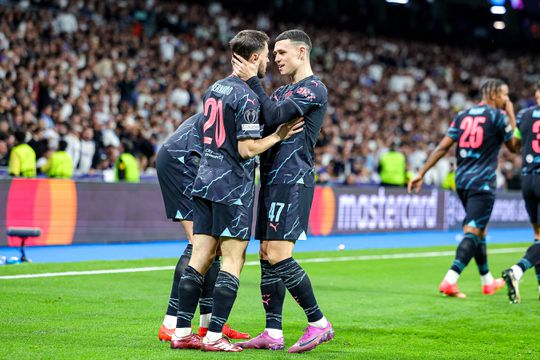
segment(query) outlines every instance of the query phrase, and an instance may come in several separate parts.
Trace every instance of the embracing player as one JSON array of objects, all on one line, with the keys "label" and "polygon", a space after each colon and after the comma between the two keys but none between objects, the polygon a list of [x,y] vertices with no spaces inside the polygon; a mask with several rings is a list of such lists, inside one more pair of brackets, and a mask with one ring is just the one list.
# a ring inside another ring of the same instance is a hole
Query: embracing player
[{"label": "embracing player", "polygon": [[[176,330],[172,337],[171,349],[202,349],[206,351],[238,352],[243,350],[221,335],[223,327],[229,315],[237,295],[240,273],[244,264],[245,252],[251,233],[254,193],[254,175],[256,163],[256,156],[282,140],[302,131],[302,119],[285,124],[261,139],[259,119],[260,104],[252,90],[238,77],[232,75],[216,82],[207,89],[203,97],[204,103],[203,145],[202,154],[192,193],[194,201],[194,230],[193,253],[179,283],[179,297]],[[221,247],[223,263],[214,285],[212,315],[207,333],[203,340],[191,332],[191,323],[203,285],[203,277],[211,265],[218,247]],[[238,33],[230,42],[231,50],[244,56],[258,65],[258,73],[262,76],[265,72],[268,61],[268,36],[262,32],[253,30],[245,30]]]},{"label": "embracing player", "polygon": [[[203,147],[202,130],[205,119],[203,114],[199,113],[184,121],[178,128],[166,141],[160,149],[157,156],[156,163],[158,179],[164,203],[167,218],[182,224],[189,242],[177,263],[174,275],[166,314],[158,333],[158,338],[162,341],[170,341],[176,327],[178,304],[178,285],[183,272],[191,258],[193,239],[193,201],[191,193],[193,185],[198,169]],[[217,255],[204,278],[201,296],[199,300],[200,320],[198,335],[202,336],[206,334],[210,321],[213,303],[212,295],[217,275],[220,269],[219,257]],[[231,339],[248,339],[250,335],[236,331],[225,325],[222,332]]]},{"label": "embracing player", "polygon": [[296,241],[307,240],[308,222],[314,191],[314,148],[326,113],[328,97],[327,88],[318,77],[313,74],[310,63],[311,39],[304,31],[295,29],[283,32],[275,40],[274,55],[280,74],[288,77],[290,83],[277,89],[271,97],[267,96],[256,74],[256,66],[236,55],[233,64],[235,73],[243,79],[258,96],[264,120],[264,134],[270,133],[280,124],[300,116],[305,119],[304,131],[277,145],[261,155],[261,185],[255,237],[260,240],[261,276],[261,294],[266,316],[266,328],[260,335],[248,342],[237,344],[245,348],[268,349],[284,349],[284,341],[282,329],[282,310],[286,288],[304,311],[307,317],[308,325],[300,339],[290,348],[288,352],[303,352],[312,350],[318,345],[333,338],[334,332],[331,324],[324,316],[317,303],[310,280],[305,271],[293,258],[293,252]]}]

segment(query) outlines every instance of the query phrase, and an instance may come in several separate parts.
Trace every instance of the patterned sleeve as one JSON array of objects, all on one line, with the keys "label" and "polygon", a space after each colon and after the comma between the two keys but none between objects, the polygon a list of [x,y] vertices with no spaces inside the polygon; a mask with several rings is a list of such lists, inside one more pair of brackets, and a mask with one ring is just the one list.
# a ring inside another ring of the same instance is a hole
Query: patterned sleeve
[{"label": "patterned sleeve", "polygon": [[447,132],[447,136],[451,138],[455,141],[458,141],[459,139],[459,128],[457,124],[456,124],[458,121],[458,116],[456,116],[452,121],[449,127]]},{"label": "patterned sleeve", "polygon": [[236,125],[237,139],[261,138],[261,128],[259,122],[260,105],[259,100],[255,97],[248,94],[241,98],[238,104],[238,109],[236,113]]},{"label": "patterned sleeve", "polygon": [[511,140],[514,133],[514,131],[509,121],[509,118],[507,114],[503,112],[500,112],[500,121],[497,122],[498,126],[499,133],[502,135],[503,141],[505,143]]},{"label": "patterned sleeve", "polygon": [[315,107],[319,107],[327,103],[328,97],[327,91],[325,86],[321,83],[317,81],[313,80],[311,82],[302,87],[296,89],[288,96],[286,100],[291,102],[295,105],[299,112],[301,116],[307,113],[311,109]]}]

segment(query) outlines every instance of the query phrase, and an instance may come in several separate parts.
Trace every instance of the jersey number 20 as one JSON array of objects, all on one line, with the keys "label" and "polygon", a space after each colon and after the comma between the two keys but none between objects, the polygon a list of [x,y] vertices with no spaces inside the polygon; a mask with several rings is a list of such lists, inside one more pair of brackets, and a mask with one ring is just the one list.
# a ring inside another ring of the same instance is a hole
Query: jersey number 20
[{"label": "jersey number 20", "polygon": [[460,129],[464,130],[459,142],[459,147],[464,148],[471,148],[475,149],[480,147],[482,145],[484,136],[484,130],[481,125],[486,122],[486,118],[482,116],[472,117],[467,115],[462,121],[460,125]]},{"label": "jersey number 20", "polygon": [[213,138],[215,139],[217,147],[220,148],[225,141],[226,137],[223,114],[223,109],[222,100],[217,100],[213,98],[208,98],[204,105],[204,115],[208,120],[204,123],[203,128],[203,134],[206,135],[206,131],[211,128],[215,125],[214,137],[204,136],[204,144],[212,144]]}]

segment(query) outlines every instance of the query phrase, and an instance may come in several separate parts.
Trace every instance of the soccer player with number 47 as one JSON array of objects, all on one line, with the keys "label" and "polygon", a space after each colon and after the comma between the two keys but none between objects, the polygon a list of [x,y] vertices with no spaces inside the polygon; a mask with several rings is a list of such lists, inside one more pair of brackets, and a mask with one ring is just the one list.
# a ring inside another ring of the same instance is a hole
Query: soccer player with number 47
[{"label": "soccer player with number 47", "polygon": [[314,192],[314,148],[326,113],[328,96],[327,88],[319,78],[314,75],[310,63],[311,39],[303,30],[294,29],[283,32],[275,39],[274,60],[281,75],[285,76],[291,82],[278,88],[271,96],[267,96],[256,74],[256,66],[239,54],[233,58],[234,73],[244,80],[256,94],[261,104],[261,112],[264,118],[264,134],[269,134],[280,124],[300,116],[304,118],[306,130],[271,148],[261,155],[261,185],[255,238],[260,240],[261,272],[261,292],[263,305],[266,313],[266,328],[260,335],[249,341],[237,345],[246,348],[279,350],[285,348],[282,328],[282,309],[286,288],[305,312],[308,323],[302,336],[288,351],[294,353],[309,351],[334,337],[333,327],[320,310],[309,278],[304,270],[293,258],[293,252],[296,241],[307,240],[308,221]]},{"label": "soccer player with number 47", "polygon": [[509,88],[503,81],[496,79],[489,79],[480,87],[482,102],[458,114],[450,125],[447,134],[431,154],[417,176],[408,183],[408,192],[421,190],[424,175],[432,167],[447,153],[453,144],[457,142],[456,153],[457,160],[456,181],[456,191],[464,207],[466,215],[463,224],[464,235],[456,251],[456,255],[450,269],[439,286],[439,291],[447,296],[461,298],[467,297],[458,288],[457,281],[461,273],[474,256],[480,274],[483,294],[492,295],[506,284],[503,279],[494,279],[488,266],[485,238],[488,224],[495,200],[496,178],[496,170],[498,163],[498,154],[503,142],[511,152],[515,152],[517,148],[513,134],[516,124],[513,105],[509,98]]}]

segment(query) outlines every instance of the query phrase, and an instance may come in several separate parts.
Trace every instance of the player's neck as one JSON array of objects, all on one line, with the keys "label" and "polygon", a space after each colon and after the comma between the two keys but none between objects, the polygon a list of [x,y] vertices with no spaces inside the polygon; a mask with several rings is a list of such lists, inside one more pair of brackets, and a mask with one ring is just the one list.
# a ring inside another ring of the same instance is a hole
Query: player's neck
[{"label": "player's neck", "polygon": [[496,106],[495,102],[488,99],[484,99],[486,98],[482,99],[481,103],[487,105],[491,107],[496,108]]},{"label": "player's neck", "polygon": [[296,83],[308,77],[313,75],[313,72],[310,65],[308,63],[304,66],[299,67],[297,71],[293,74],[291,76],[291,81],[292,83]]}]

